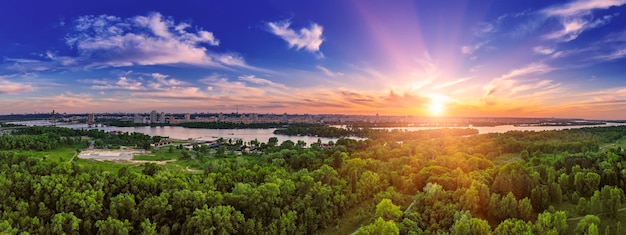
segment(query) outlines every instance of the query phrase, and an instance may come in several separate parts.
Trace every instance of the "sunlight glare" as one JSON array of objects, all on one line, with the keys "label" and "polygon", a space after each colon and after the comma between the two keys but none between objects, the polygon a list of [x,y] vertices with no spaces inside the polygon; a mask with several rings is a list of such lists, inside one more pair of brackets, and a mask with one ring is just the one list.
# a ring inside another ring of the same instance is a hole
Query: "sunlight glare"
[{"label": "sunlight glare", "polygon": [[431,98],[430,109],[430,113],[433,115],[441,115],[444,111],[445,108],[442,97],[434,96]]}]

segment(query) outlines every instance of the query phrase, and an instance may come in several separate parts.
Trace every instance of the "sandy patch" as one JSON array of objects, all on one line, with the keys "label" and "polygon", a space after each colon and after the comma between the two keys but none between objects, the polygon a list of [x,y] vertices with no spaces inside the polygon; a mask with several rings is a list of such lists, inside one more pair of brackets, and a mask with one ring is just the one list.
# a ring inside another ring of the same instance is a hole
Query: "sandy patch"
[{"label": "sandy patch", "polygon": [[144,154],[147,152],[144,150],[113,150],[91,149],[81,151],[78,157],[83,159],[104,160],[132,160],[134,154]]}]

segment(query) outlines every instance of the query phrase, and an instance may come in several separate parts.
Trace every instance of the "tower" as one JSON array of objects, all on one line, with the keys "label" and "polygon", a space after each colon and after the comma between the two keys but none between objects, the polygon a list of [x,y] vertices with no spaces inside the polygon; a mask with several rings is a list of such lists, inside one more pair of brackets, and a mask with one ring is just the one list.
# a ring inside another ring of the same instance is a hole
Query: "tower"
[{"label": "tower", "polygon": [[56,115],[55,110],[53,110],[51,116],[51,124],[52,126],[56,126],[56,121],[57,123],[56,119]]},{"label": "tower", "polygon": [[93,113],[89,113],[87,119],[87,121],[88,127],[92,127],[95,123],[95,114]]},{"label": "tower", "polygon": [[157,123],[157,112],[156,110],[152,110],[150,114],[150,123]]}]

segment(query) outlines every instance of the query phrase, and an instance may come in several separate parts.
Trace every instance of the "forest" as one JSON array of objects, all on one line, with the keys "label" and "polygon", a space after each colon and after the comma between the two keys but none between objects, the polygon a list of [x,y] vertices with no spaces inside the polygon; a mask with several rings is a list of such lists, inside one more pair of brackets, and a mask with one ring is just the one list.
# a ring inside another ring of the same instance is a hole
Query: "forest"
[{"label": "forest", "polygon": [[[156,164],[149,163],[139,167],[122,166],[114,169],[91,167],[68,161],[56,161],[33,153],[51,154],[63,147],[85,148],[90,140],[105,146],[131,146],[150,149],[149,144],[162,138],[133,133],[114,134],[95,130],[86,131],[52,127],[33,127],[20,129],[0,137],[0,224],[0,233],[7,234],[449,234],[626,234],[621,221],[626,221],[624,189],[626,185],[626,126],[594,127],[557,131],[527,132],[515,131],[504,133],[479,135],[473,129],[447,129],[423,131],[380,131],[368,133],[367,139],[357,140],[343,137],[323,148],[318,142],[307,146],[301,143],[269,141],[261,152],[237,154],[231,151],[199,154],[194,153],[195,158],[183,161],[196,161],[197,171],[175,172]],[[164,146],[174,155],[178,151],[193,151]]]}]

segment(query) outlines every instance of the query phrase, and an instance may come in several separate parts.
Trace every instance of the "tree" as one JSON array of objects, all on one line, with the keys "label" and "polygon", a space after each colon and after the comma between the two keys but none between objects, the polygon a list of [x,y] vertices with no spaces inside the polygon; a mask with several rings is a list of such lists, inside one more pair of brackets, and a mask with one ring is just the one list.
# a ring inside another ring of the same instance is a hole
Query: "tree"
[{"label": "tree", "polygon": [[378,218],[374,223],[360,228],[356,233],[356,235],[376,235],[380,234],[391,235],[397,235],[399,234],[399,230],[397,226],[394,221],[385,221],[383,218],[379,217]]},{"label": "tree", "polygon": [[518,208],[519,214],[521,219],[528,221],[532,220],[533,218],[533,208],[530,199],[528,199],[527,197],[518,201]]},{"label": "tree", "polygon": [[577,172],[575,175],[574,180],[574,184],[577,190],[581,196],[586,197],[590,197],[592,196],[594,191],[597,190],[600,183],[600,179],[601,179],[600,175],[594,172],[586,172],[588,173],[581,172]]},{"label": "tree", "polygon": [[146,175],[148,175],[152,176],[163,169],[163,167],[154,163],[152,163],[148,162],[143,165],[142,173]]},{"label": "tree", "polygon": [[568,223],[567,222],[567,216],[566,212],[562,211],[558,211],[553,214],[553,225],[556,230],[557,230],[558,234],[563,235],[567,234]]},{"label": "tree", "polygon": [[575,229],[575,233],[578,234],[584,234],[589,232],[590,230],[591,225],[595,225],[595,230],[597,230],[597,225],[600,224],[600,219],[598,216],[594,215],[587,215],[581,219],[577,224]]},{"label": "tree", "polygon": [[53,216],[51,223],[51,231],[56,234],[79,234],[80,224],[81,220],[75,216],[73,212],[66,213],[62,212],[63,213],[58,213]]},{"label": "tree", "polygon": [[157,233],[156,224],[152,223],[151,223],[149,219],[147,219],[142,222],[141,223],[141,235],[156,235]]},{"label": "tree", "polygon": [[588,228],[587,232],[585,232],[585,235],[598,235],[599,233],[598,226],[595,224],[590,224]]},{"label": "tree", "polygon": [[386,198],[381,200],[381,201],[376,207],[375,217],[381,217],[386,220],[397,220],[402,215],[402,211],[401,211],[399,206],[394,205],[392,201]]},{"label": "tree", "polygon": [[202,209],[196,209],[191,219],[187,221],[183,227],[182,234],[238,234],[242,232],[245,223],[245,219],[242,213],[231,206],[220,206],[209,208],[205,205]]},{"label": "tree", "polygon": [[129,234],[132,229],[133,229],[131,224],[130,224],[128,220],[122,221],[119,220],[108,216],[107,220],[98,220],[95,225],[98,229],[98,230],[97,234],[110,235],[110,234],[117,235],[125,235]]},{"label": "tree", "polygon": [[116,196],[111,198],[110,209],[110,215],[114,218],[121,219],[125,219],[133,222],[136,218],[136,205],[135,200],[133,194],[120,194]]},{"label": "tree", "polygon": [[510,235],[514,234],[527,235],[532,235],[533,233],[532,226],[525,222],[525,221],[517,219],[507,219],[499,224],[494,231],[494,235]]},{"label": "tree", "polygon": [[471,218],[470,213],[465,213],[458,219],[457,219],[451,229],[451,233],[454,235],[482,235],[491,234],[491,228],[487,221],[481,219],[475,218]]},{"label": "tree", "polygon": [[547,186],[543,185],[537,185],[531,192],[531,202],[533,207],[537,212],[541,212],[548,208],[550,201],[550,197]]}]

